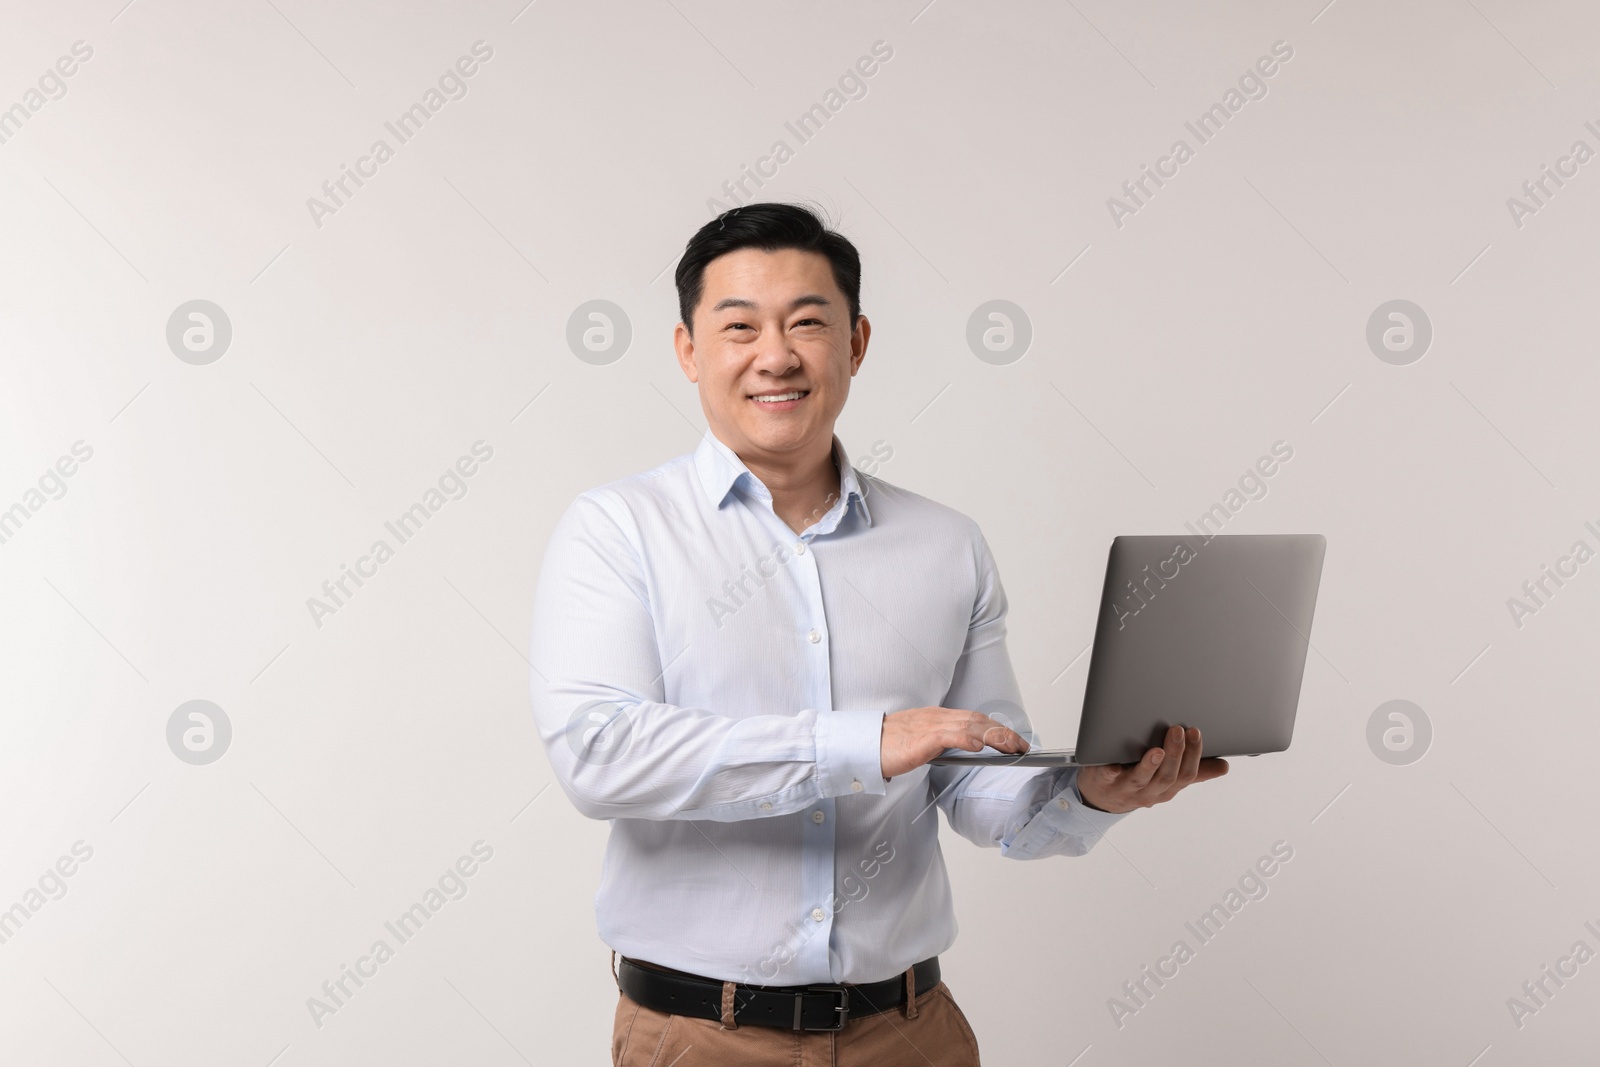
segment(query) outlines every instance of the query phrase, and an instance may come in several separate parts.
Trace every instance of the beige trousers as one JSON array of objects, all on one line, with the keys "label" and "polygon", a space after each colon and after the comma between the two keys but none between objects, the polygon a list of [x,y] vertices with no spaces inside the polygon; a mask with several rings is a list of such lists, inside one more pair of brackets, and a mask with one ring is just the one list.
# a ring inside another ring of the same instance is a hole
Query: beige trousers
[{"label": "beige trousers", "polygon": [[[642,1007],[619,991],[612,1040],[613,1067],[917,1067],[980,1067],[979,1051],[974,1032],[943,981],[928,990],[916,990],[913,1001],[886,1013],[850,1017],[840,1032],[802,1032],[751,1024],[726,1027],[719,1021],[669,1014]],[[725,1003],[731,1005],[731,982],[725,988]]]}]

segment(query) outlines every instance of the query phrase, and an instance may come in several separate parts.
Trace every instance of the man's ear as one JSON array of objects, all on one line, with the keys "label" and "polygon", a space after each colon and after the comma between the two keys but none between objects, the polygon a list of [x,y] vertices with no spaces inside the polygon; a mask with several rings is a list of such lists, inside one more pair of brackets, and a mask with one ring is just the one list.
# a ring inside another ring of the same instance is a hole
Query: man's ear
[{"label": "man's ear", "polygon": [[698,370],[695,360],[694,343],[687,326],[681,322],[676,325],[674,333],[674,346],[677,359],[679,364],[689,381],[693,383],[698,383]]},{"label": "man's ear", "polygon": [[871,324],[864,315],[858,317],[851,339],[851,376],[855,375],[864,359],[871,333]]}]

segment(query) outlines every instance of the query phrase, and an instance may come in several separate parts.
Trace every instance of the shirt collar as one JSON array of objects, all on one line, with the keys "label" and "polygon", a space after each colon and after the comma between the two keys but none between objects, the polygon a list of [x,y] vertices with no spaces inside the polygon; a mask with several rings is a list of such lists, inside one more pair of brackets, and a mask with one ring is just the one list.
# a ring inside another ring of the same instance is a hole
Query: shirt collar
[{"label": "shirt collar", "polygon": [[[745,490],[770,504],[771,492],[749,469],[733,450],[707,429],[693,456],[694,465],[703,488],[712,506],[720,509],[734,488],[742,482]],[[839,437],[835,433],[832,437],[832,454],[838,465],[841,484],[840,491],[848,508],[852,499],[870,527],[872,520],[866,499],[869,487],[858,476]]]}]

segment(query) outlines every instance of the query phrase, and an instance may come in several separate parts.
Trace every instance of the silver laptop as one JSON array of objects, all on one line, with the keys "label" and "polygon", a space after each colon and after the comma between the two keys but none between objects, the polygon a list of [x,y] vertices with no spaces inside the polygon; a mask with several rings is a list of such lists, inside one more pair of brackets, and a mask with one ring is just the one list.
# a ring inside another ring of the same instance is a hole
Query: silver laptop
[{"label": "silver laptop", "polygon": [[930,763],[1033,766],[1077,766],[1138,762],[1148,748],[1162,744],[1166,729],[1175,722],[1201,729],[1203,756],[1255,755],[1286,750],[1291,742],[1326,545],[1323,535],[1117,536],[1110,550],[1075,749],[1033,749],[1023,755],[950,749]]}]

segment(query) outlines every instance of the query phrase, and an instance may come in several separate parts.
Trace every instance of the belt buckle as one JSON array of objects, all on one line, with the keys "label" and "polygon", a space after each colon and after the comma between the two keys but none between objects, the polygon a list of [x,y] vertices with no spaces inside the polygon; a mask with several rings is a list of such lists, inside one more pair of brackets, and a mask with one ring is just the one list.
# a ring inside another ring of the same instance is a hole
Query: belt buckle
[{"label": "belt buckle", "polygon": [[[849,1015],[849,990],[843,986],[829,985],[807,986],[803,991],[795,993],[793,1030],[838,1032],[843,1030]],[[832,1008],[837,1015],[837,1026],[812,1027],[802,1026],[802,1011],[805,996],[814,993],[821,993],[837,995],[840,1002]]]}]

